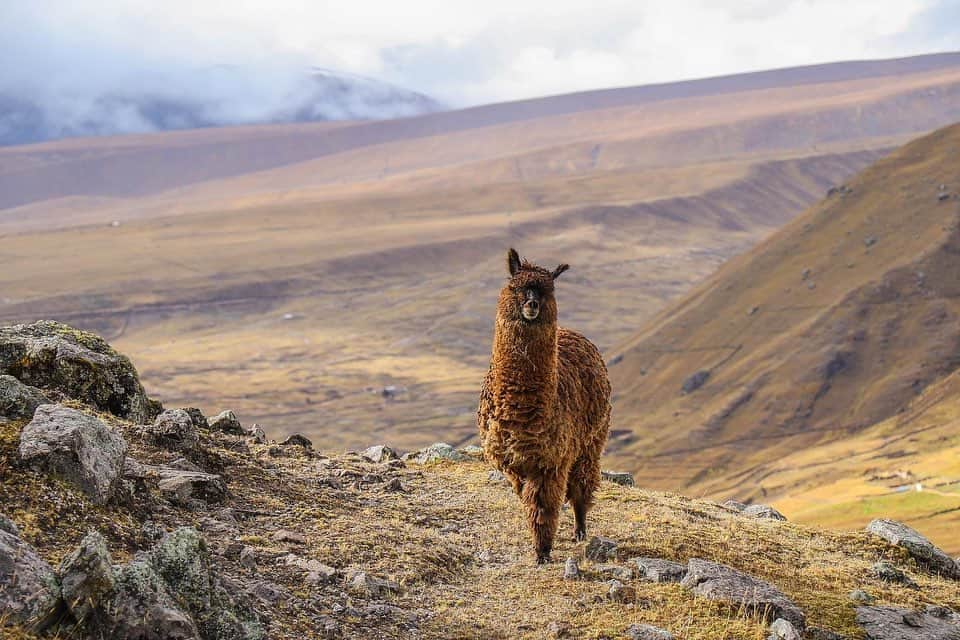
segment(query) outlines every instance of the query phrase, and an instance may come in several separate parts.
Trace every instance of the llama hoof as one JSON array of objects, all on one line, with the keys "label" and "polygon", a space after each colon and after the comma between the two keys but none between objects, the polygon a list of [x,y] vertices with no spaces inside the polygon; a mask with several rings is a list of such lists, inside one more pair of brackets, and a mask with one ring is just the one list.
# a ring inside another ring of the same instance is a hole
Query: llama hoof
[{"label": "llama hoof", "polygon": [[585,540],[586,538],[586,534],[585,530],[577,530],[575,533],[574,538],[574,542],[581,542]]},{"label": "llama hoof", "polygon": [[538,554],[537,559],[537,564],[539,565],[546,564],[551,562],[551,558],[549,552],[545,554]]}]

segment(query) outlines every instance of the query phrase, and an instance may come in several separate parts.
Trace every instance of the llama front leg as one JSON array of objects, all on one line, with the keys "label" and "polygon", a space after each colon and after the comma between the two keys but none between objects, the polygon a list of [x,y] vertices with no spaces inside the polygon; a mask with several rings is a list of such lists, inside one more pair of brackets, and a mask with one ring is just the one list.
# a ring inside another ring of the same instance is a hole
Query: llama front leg
[{"label": "llama front leg", "polygon": [[554,538],[558,525],[559,513],[564,497],[566,486],[565,478],[554,472],[550,472],[533,478],[528,478],[523,487],[522,500],[525,508],[528,524],[534,539],[538,564],[549,562]]}]

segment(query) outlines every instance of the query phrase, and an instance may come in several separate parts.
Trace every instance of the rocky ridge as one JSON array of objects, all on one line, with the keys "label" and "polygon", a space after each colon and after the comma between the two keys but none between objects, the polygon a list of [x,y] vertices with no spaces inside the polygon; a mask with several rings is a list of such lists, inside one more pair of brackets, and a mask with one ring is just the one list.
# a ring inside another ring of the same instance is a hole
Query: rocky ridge
[{"label": "rocky ridge", "polygon": [[[23,401],[22,363],[1,369],[0,392],[0,505],[0,624],[11,638],[42,636],[160,639],[543,637],[638,638],[757,638],[951,638],[960,633],[960,591],[955,562],[913,530],[886,520],[856,534],[832,534],[792,524],[765,505],[722,505],[636,489],[622,474],[608,474],[590,522],[595,535],[586,544],[572,544],[561,530],[557,552],[566,562],[537,569],[530,557],[519,507],[509,487],[487,470],[476,447],[455,448],[442,442],[403,456],[384,445],[338,455],[320,454],[306,438],[271,443],[256,425],[246,429],[230,411],[210,419],[194,408],[169,409],[146,421],[120,417],[81,392],[54,366],[48,379],[31,369],[29,384],[43,396],[33,409]],[[873,567],[886,563],[908,580],[888,580]],[[95,337],[67,328],[76,343],[101,346]],[[30,327],[25,333],[64,332],[63,324]],[[88,382],[97,370],[77,365],[77,350],[67,350]],[[134,395],[143,392],[138,379],[122,389]]]}]

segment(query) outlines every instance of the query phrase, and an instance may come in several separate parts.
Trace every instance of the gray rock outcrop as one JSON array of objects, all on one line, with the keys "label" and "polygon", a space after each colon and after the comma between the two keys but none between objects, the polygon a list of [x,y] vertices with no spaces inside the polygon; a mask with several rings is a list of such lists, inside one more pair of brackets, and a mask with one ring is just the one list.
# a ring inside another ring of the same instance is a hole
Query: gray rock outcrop
[{"label": "gray rock outcrop", "polygon": [[448,444],[440,442],[418,451],[405,454],[402,458],[403,460],[423,464],[441,460],[462,461],[469,460],[468,456],[458,451]]},{"label": "gray rock outcrop", "polygon": [[867,527],[867,531],[884,539],[892,544],[903,548],[920,564],[925,566],[932,571],[946,577],[960,579],[960,566],[957,562],[919,533],[907,525],[888,519],[875,519]]},{"label": "gray rock outcrop", "polygon": [[628,472],[606,471],[601,471],[601,475],[602,479],[624,486],[635,486],[634,475]]},{"label": "gray rock outcrop", "polygon": [[49,397],[40,389],[24,384],[11,375],[0,375],[0,416],[16,419],[31,419],[38,406],[50,403]]},{"label": "gray rock outcrop", "polygon": [[54,321],[41,321],[33,324],[0,327],[0,374],[9,374],[24,384],[47,390],[55,391],[99,409],[138,423],[146,423],[159,413],[159,403],[150,400],[143,389],[136,370],[128,358],[117,352],[100,337]]},{"label": "gray rock outcrop", "polygon": [[199,432],[193,417],[185,409],[173,409],[165,411],[158,415],[152,425],[144,427],[144,432],[156,445],[175,451],[191,451],[197,448],[199,441]]},{"label": "gray rock outcrop", "polygon": [[639,576],[646,581],[661,583],[670,582],[680,582],[686,574],[687,570],[686,565],[666,560],[653,558],[638,557],[632,559],[638,568]]},{"label": "gray rock outcrop", "polygon": [[95,611],[98,605],[105,600],[114,589],[115,583],[111,559],[106,542],[98,532],[91,532],[81,541],[80,545],[61,562],[59,572],[61,579],[62,595],[68,609],[76,620],[83,622]]},{"label": "gray rock outcrop", "polygon": [[587,558],[596,562],[604,562],[615,558],[619,544],[614,540],[607,538],[597,536],[593,536],[588,542],[585,552]]},{"label": "gray rock outcrop", "polygon": [[394,450],[388,446],[384,445],[375,445],[368,448],[361,453],[362,457],[374,463],[380,463],[398,459],[399,458]]},{"label": "gray rock outcrop", "polygon": [[23,429],[20,439],[19,452],[20,458],[28,465],[37,470],[58,476],[80,488],[99,504],[104,504],[112,497],[117,487],[122,471],[127,448],[126,443],[120,434],[97,418],[77,410],[59,405],[41,405],[36,411],[32,421]]},{"label": "gray rock outcrop", "polygon": [[624,631],[624,635],[630,640],[674,640],[674,636],[669,632],[663,629],[651,625],[643,624],[632,624]]},{"label": "gray rock outcrop", "polygon": [[0,530],[0,624],[5,620],[10,620],[24,625],[28,628],[37,631],[47,628],[55,619],[60,602],[60,588],[54,571],[36,552],[32,547],[15,535],[5,530]]},{"label": "gray rock outcrop", "polygon": [[867,640],[957,640],[960,636],[960,625],[948,618],[939,617],[930,613],[888,606],[863,606],[856,609],[856,621],[864,630]]},{"label": "gray rock outcrop", "polygon": [[230,410],[226,410],[213,417],[208,420],[208,427],[212,430],[234,435],[247,435],[234,412]]},{"label": "gray rock outcrop", "polygon": [[768,583],[724,565],[700,559],[689,559],[687,574],[680,583],[697,595],[712,600],[725,602],[772,619],[782,618],[801,630],[805,627],[805,615],[797,605],[778,589]]}]

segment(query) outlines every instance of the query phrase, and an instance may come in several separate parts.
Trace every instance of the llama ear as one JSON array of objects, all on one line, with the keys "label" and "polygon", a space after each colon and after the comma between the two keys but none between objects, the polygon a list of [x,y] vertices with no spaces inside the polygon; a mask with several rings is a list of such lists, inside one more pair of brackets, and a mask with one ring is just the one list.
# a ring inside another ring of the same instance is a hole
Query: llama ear
[{"label": "llama ear", "polygon": [[507,264],[509,272],[511,276],[515,275],[521,268],[521,259],[516,249],[510,248],[507,257]]},{"label": "llama ear", "polygon": [[551,274],[553,279],[555,279],[560,275],[569,269],[569,264],[563,263],[558,266]]}]

